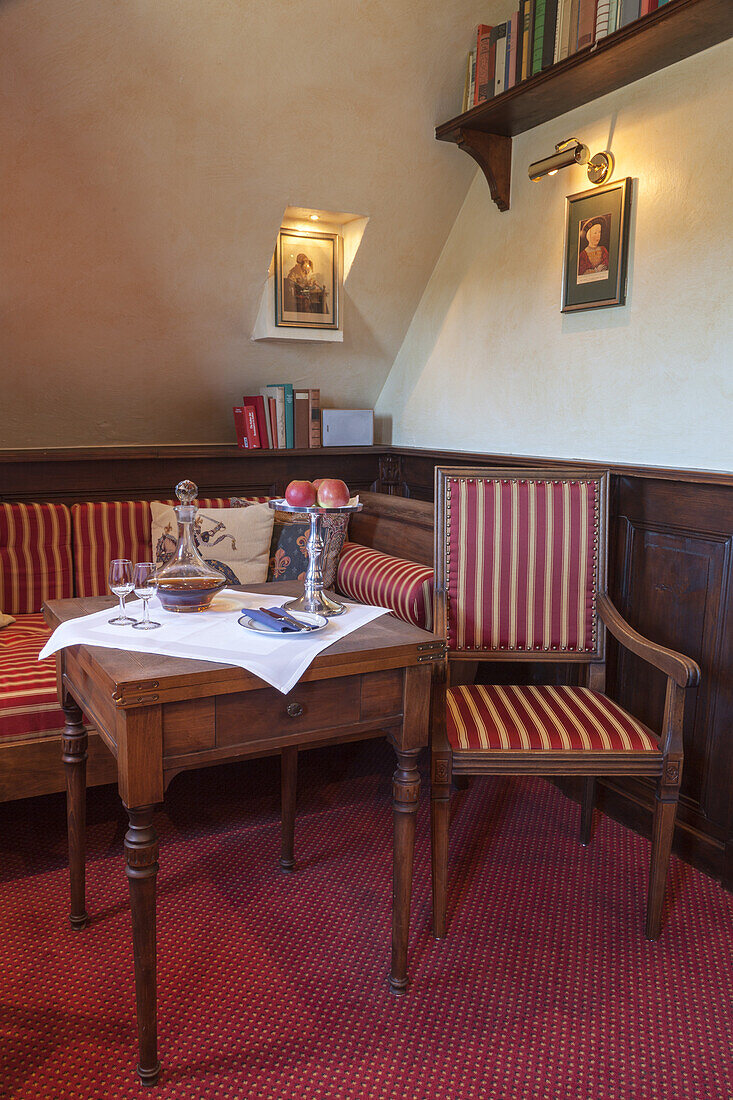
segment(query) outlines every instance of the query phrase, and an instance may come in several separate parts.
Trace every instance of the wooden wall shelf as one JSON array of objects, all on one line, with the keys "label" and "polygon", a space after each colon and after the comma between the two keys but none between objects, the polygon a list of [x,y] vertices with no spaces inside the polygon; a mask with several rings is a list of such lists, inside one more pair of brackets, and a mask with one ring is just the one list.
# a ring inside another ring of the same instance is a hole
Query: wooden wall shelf
[{"label": "wooden wall shelf", "polygon": [[511,147],[512,137],[730,38],[733,34],[733,3],[729,0],[671,0],[665,6],[609,35],[590,47],[578,52],[436,128],[436,139],[455,143],[475,159],[485,173],[492,197],[500,210],[509,210]]}]

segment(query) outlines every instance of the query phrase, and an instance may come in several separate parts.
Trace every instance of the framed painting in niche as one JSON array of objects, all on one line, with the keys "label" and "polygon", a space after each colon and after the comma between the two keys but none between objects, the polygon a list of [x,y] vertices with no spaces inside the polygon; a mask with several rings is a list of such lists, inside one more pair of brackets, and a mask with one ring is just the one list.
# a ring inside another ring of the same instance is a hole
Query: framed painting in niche
[{"label": "framed painting in niche", "polygon": [[282,327],[337,329],[339,313],[339,235],[332,233],[307,233],[281,228],[278,237],[275,256],[275,325]]},{"label": "framed painting in niche", "polygon": [[567,197],[564,249],[564,268],[561,312],[570,312],[625,304],[632,179],[628,178]]}]

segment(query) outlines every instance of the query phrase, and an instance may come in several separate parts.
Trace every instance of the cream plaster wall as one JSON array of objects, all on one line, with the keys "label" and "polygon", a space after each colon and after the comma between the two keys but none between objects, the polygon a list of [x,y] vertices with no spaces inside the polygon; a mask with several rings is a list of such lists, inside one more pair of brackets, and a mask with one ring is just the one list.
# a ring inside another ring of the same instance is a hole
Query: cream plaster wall
[{"label": "cream plaster wall", "polygon": [[[432,137],[435,123],[458,112],[471,29],[487,12],[484,0],[207,0],[4,0],[0,5],[0,353],[2,408],[0,446],[234,441],[231,405],[269,380],[321,387],[325,404],[370,407],[376,400],[474,174],[472,163]],[[370,220],[349,279],[343,344],[255,343],[251,337],[282,212],[289,205],[359,212]]]},{"label": "cream plaster wall", "polygon": [[[730,103],[733,44],[727,42],[514,139],[511,210],[501,215],[491,201],[483,176],[478,172],[429,282],[376,406],[384,436],[396,444],[733,471],[733,264],[729,263],[733,225]],[[634,183],[627,306],[567,315],[559,313],[565,195],[590,188],[584,169],[578,166],[534,184],[527,179],[527,165],[551,152],[556,141],[576,135],[595,151],[610,147],[616,158],[615,177],[632,176]]]}]

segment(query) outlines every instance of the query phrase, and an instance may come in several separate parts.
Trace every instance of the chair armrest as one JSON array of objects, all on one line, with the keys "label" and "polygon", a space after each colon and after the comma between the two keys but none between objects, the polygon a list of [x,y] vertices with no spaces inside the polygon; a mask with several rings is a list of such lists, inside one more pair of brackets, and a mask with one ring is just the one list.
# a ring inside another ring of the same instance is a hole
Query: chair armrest
[{"label": "chair armrest", "polygon": [[700,668],[695,661],[677,652],[661,646],[644,637],[636,631],[625,621],[606,593],[597,593],[597,610],[602,621],[610,632],[623,646],[663,672],[682,688],[698,685],[700,678]]}]

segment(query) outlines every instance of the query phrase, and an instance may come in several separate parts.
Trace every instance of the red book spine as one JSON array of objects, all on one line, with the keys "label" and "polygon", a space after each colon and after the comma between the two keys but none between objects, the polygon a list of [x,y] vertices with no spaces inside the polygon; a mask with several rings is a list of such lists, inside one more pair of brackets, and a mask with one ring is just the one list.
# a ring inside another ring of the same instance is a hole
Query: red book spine
[{"label": "red book spine", "polygon": [[477,36],[476,69],[474,87],[474,106],[488,98],[488,85],[493,79],[493,72],[489,73],[489,38],[492,27],[484,24],[478,25]]},{"label": "red book spine", "polygon": [[245,429],[250,449],[260,448],[260,443],[255,408],[251,405],[244,405]]},{"label": "red book spine", "polygon": [[238,447],[246,449],[250,447],[246,432],[244,412],[244,407],[233,407],[233,411]]},{"label": "red book spine", "polygon": [[641,0],[640,11],[640,18],[658,9],[658,0]]},{"label": "red book spine", "polygon": [[277,405],[275,397],[268,397],[268,411],[270,419],[271,431],[273,442],[273,446],[275,449],[279,449],[277,429]]},{"label": "red book spine", "polygon": [[260,394],[255,396],[243,396],[243,403],[245,407],[250,405],[254,407],[255,411],[260,447],[267,450],[270,446],[268,437],[264,399]]}]

